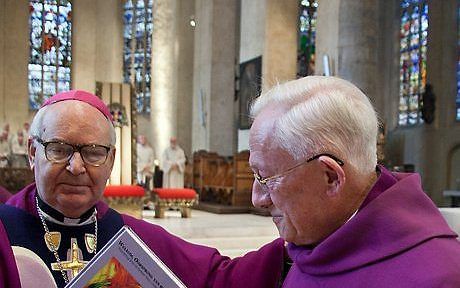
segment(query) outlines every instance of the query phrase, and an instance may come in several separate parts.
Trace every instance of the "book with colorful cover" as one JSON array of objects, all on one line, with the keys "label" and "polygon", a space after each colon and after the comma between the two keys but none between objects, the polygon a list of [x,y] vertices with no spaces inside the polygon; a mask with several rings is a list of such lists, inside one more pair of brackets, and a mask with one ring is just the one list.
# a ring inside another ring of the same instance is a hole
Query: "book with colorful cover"
[{"label": "book with colorful cover", "polygon": [[65,288],[91,288],[95,287],[99,288],[110,287],[127,287],[182,288],[187,288],[181,281],[137,235],[130,227],[124,226],[95,256],[87,265]]}]

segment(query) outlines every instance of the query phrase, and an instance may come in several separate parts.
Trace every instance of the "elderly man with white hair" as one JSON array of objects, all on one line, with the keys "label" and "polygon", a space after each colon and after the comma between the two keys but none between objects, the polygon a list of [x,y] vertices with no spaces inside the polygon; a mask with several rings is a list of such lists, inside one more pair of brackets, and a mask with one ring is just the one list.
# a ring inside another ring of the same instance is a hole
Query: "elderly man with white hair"
[{"label": "elderly man with white hair", "polygon": [[[64,287],[125,224],[131,227],[143,240],[183,282],[188,287],[275,287],[279,282],[284,255],[284,241],[277,239],[259,250],[233,260],[221,255],[215,249],[189,243],[167,232],[161,227],[120,213],[108,207],[101,199],[114,162],[116,137],[109,109],[96,95],[80,90],[59,93],[50,98],[37,113],[32,123],[28,148],[28,159],[35,176],[35,182],[10,198],[5,205],[0,205],[0,287]],[[39,279],[39,269],[31,267],[26,259],[37,259],[44,271],[55,284],[44,284],[33,279]]]},{"label": "elderly man with white hair", "polygon": [[311,76],[282,84],[261,95],[252,107],[252,114],[255,120],[250,131],[250,164],[255,176],[252,199],[254,206],[268,208],[282,238],[289,242],[287,249],[293,264],[282,287],[460,287],[460,244],[436,207],[423,191],[419,174],[392,173],[377,163],[376,146],[378,123],[376,114],[368,98],[356,87],[347,81],[333,77]]}]

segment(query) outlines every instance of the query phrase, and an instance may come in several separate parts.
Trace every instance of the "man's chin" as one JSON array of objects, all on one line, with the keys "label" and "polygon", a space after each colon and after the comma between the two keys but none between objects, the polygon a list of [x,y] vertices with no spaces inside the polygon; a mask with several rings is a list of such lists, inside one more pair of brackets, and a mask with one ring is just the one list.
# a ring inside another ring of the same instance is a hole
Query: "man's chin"
[{"label": "man's chin", "polygon": [[59,207],[55,207],[59,211],[67,217],[76,218],[80,217],[84,213],[95,204],[86,197],[88,196],[75,194],[76,195],[66,195],[62,197],[64,199],[59,199],[57,206]]}]

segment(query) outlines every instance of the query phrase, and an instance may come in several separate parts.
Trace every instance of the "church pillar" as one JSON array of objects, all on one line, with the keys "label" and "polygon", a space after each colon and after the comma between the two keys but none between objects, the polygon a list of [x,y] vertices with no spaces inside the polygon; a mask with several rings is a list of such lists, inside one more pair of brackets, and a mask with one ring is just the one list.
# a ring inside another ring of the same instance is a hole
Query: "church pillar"
[{"label": "church pillar", "polygon": [[96,34],[97,41],[96,50],[96,81],[105,82],[113,82],[122,83],[123,65],[123,2],[125,1],[113,0],[96,1],[97,12],[96,25],[97,29]]},{"label": "church pillar", "polygon": [[0,43],[0,79],[0,125],[8,122],[10,125],[10,133],[15,133],[18,128],[22,128],[22,123],[28,119],[23,116],[28,114],[29,109],[27,76],[29,55],[28,2],[24,0],[18,1],[8,0],[0,1],[0,34],[1,38]]},{"label": "church pillar", "polygon": [[97,18],[96,1],[90,0],[82,0],[80,1],[74,1],[72,8],[75,11],[84,11],[84,13],[72,13],[72,41],[72,89],[80,89],[95,92],[96,66],[96,61],[97,55],[96,51],[97,41]]},{"label": "church pillar", "polygon": [[176,108],[178,103],[176,89],[176,82],[175,78],[177,69],[177,62],[175,57],[176,23],[175,19],[177,0],[155,0],[153,6],[153,24],[152,47],[152,83],[151,112],[150,119],[153,130],[152,145],[156,152],[157,158],[161,158],[161,154],[168,145],[170,136],[177,136],[177,129]]},{"label": "church pillar", "polygon": [[[4,58],[4,41],[1,41],[0,44],[0,108],[0,122],[3,122],[5,120],[6,112],[5,100],[6,94],[4,90],[4,79],[5,75]],[[5,16],[6,4],[7,6],[6,1],[0,1],[0,36],[3,40],[4,39],[6,34],[5,27],[5,20],[6,14]]]},{"label": "church pillar", "polygon": [[177,133],[178,141],[187,156],[191,156],[192,137],[192,133],[193,79],[194,32],[194,28],[190,24],[190,20],[194,15],[195,5],[194,1],[186,0],[179,0],[177,7],[177,14],[176,21],[178,37],[175,46],[175,52],[177,56],[177,78],[176,82],[177,96]]},{"label": "church pillar", "polygon": [[192,150],[204,149],[216,152],[222,155],[232,155],[234,151],[234,129],[236,129],[233,112],[235,87],[234,82],[235,77],[236,37],[237,0],[196,0],[195,9],[197,24],[195,29],[194,66],[193,117]]},{"label": "church pillar", "polygon": [[264,53],[262,57],[262,85],[263,89],[268,89],[279,82],[283,82],[295,79],[296,75],[296,68],[298,17],[299,1],[295,0],[287,0],[283,1],[273,0],[266,0],[265,23],[265,32]]},{"label": "church pillar", "polygon": [[377,93],[376,89],[379,78],[378,64],[379,31],[378,0],[363,1],[357,0],[341,1],[339,8],[339,16],[338,65],[338,75],[343,78],[351,81],[364,91],[374,104],[377,102]]},{"label": "church pillar", "polygon": [[[298,17],[299,2],[295,0],[275,1],[277,0],[241,0],[241,12],[239,62],[240,64],[260,56],[262,56],[262,89],[265,90],[270,88],[277,83],[295,79],[296,73],[296,68]],[[238,134],[237,149],[240,151],[249,149],[249,129],[239,129]],[[240,111],[237,111],[236,121],[238,121]],[[241,106],[249,105],[251,103],[246,103]],[[239,99],[239,101],[244,101],[244,99]]]},{"label": "church pillar", "polygon": [[81,89],[95,92],[95,82],[122,82],[123,44],[123,34],[122,11],[123,7],[121,2],[117,0],[104,0],[100,1],[84,0],[73,2],[73,38],[72,89]]}]

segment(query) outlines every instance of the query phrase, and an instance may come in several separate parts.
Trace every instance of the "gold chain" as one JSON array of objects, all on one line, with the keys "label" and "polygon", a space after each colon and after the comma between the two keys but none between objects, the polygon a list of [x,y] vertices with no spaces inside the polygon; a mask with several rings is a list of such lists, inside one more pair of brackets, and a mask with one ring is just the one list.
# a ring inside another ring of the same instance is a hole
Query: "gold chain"
[{"label": "gold chain", "polygon": [[[53,253],[60,271],[64,280],[65,283],[67,284],[69,281],[68,277],[64,270],[63,266],[57,251],[58,250],[55,246],[53,242],[54,241],[48,241],[49,246],[49,250]],[[37,211],[43,227],[45,231],[45,238],[47,239],[51,239],[51,234],[47,225],[45,221],[45,218],[42,211],[39,206],[38,201],[38,195],[36,198],[36,205]],[[93,215],[90,217],[93,217],[95,222],[95,237],[94,252],[92,253],[96,254],[97,244],[98,232],[97,213],[97,209],[95,208]]]}]

